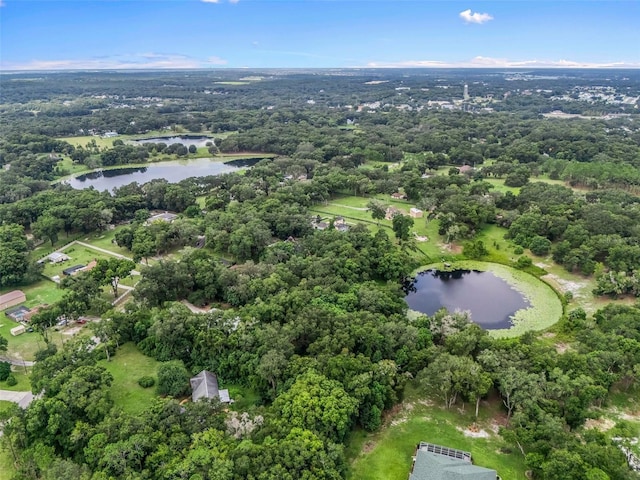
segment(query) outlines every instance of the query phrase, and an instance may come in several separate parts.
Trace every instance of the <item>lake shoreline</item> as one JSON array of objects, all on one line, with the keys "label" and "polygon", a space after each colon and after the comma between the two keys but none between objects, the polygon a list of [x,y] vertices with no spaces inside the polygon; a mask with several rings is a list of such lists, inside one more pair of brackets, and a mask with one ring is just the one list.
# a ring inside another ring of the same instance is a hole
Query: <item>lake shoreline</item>
[{"label": "lake shoreline", "polygon": [[[512,327],[505,329],[486,329],[493,338],[504,338],[520,336],[530,330],[537,331],[547,329],[559,321],[563,313],[563,306],[554,289],[547,283],[530,274],[502,264],[478,261],[465,260],[445,264],[441,262],[424,265],[412,272],[412,278],[422,272],[433,269],[443,271],[466,270],[489,271],[506,282],[526,299],[529,303],[530,307],[516,311],[513,317]],[[425,315],[410,309],[409,317],[413,317],[417,314]]]},{"label": "lake shoreline", "polygon": [[221,154],[214,156],[203,156],[205,157],[196,156],[185,158],[164,158],[142,163],[136,163],[116,165],[107,166],[84,170],[67,175],[51,181],[51,186],[68,180],[75,179],[81,176],[104,171],[115,170],[129,168],[142,168],[160,164],[165,164],[169,162],[187,162],[205,159],[217,163],[224,163],[235,160],[252,160],[258,158],[266,159],[277,157],[273,154],[249,153],[243,154]]}]

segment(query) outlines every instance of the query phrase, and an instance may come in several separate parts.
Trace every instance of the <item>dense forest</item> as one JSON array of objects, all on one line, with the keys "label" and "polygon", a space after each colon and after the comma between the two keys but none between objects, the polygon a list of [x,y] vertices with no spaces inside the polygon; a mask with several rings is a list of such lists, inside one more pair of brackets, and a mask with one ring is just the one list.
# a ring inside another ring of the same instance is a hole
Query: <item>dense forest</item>
[{"label": "dense forest", "polygon": [[[510,456],[532,479],[638,479],[629,462],[640,428],[633,414],[604,430],[585,427],[625,401],[637,409],[640,386],[640,256],[640,75],[636,72],[559,71],[555,77],[519,72],[446,70],[230,71],[201,72],[12,74],[0,76],[0,294],[44,282],[57,292],[56,301],[39,310],[29,321],[35,350],[28,378],[35,400],[27,407],[0,408],[1,443],[17,479],[352,479],[355,437],[387,429],[396,409],[417,395],[435,409],[461,411],[477,420],[485,411],[499,410],[501,448],[494,456]],[[592,285],[593,309],[572,301],[573,292],[557,290],[564,312],[552,328],[503,339],[478,326],[468,312],[440,310],[431,316],[407,311],[406,286],[418,267],[467,259],[492,261],[539,278],[555,268]],[[75,173],[198,158],[220,161],[257,153],[271,155],[245,170],[172,182],[166,179],[126,184],[109,191],[73,188],[64,181]],[[97,260],[94,269],[51,283],[43,257],[74,241],[89,242],[95,235],[110,236],[119,255]],[[154,399],[131,413],[112,395],[119,381],[108,368],[126,345],[159,363],[156,373],[133,379],[139,387],[155,388]],[[190,402],[190,377],[205,369],[216,373],[222,385],[233,385],[244,399],[229,406],[217,400]],[[207,136],[207,146],[198,148],[158,141],[132,143],[133,139],[184,134]],[[425,218],[398,211],[385,220],[392,194]],[[92,320],[76,335],[58,343],[59,328],[83,323]],[[348,198],[357,203],[341,206],[349,223],[325,209]],[[15,339],[0,337],[0,352],[12,358]],[[418,227],[434,233],[430,248],[419,243]],[[20,374],[1,361],[0,381]],[[173,221],[150,220],[157,212],[173,212]],[[117,302],[123,284],[132,292],[124,303]],[[500,232],[500,240],[487,241],[487,231]],[[473,95],[463,100],[464,84]]]}]

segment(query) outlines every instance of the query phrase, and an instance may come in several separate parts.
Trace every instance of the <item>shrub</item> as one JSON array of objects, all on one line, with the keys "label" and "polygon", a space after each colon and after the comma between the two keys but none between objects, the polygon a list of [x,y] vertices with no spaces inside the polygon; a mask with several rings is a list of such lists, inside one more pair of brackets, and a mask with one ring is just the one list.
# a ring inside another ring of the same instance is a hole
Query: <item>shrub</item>
[{"label": "shrub", "polygon": [[138,384],[143,388],[149,388],[155,385],[155,381],[154,377],[150,376],[143,376],[138,380]]},{"label": "shrub", "polygon": [[528,267],[532,266],[532,259],[526,256],[522,256],[518,258],[518,259],[515,263],[515,267],[519,269],[524,269]]},{"label": "shrub", "polygon": [[514,250],[514,254],[519,255],[523,254],[524,253],[524,249],[520,246],[517,246]]},{"label": "shrub", "polygon": [[532,253],[538,256],[540,256],[548,254],[551,247],[551,242],[547,238],[539,236],[535,236],[530,242],[529,247]]},{"label": "shrub", "polygon": [[6,380],[7,386],[13,386],[17,385],[18,382],[15,376],[11,373],[7,378]]},{"label": "shrub", "polygon": [[2,361],[4,362],[0,362],[0,381],[4,381],[8,379],[8,378],[11,374],[11,364],[8,362]]}]

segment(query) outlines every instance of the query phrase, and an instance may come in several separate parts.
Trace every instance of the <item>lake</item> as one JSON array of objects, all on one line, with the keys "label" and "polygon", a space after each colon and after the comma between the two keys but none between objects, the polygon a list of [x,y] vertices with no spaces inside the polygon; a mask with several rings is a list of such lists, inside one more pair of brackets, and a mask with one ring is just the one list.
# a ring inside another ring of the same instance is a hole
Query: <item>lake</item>
[{"label": "lake", "polygon": [[201,147],[205,147],[207,142],[215,143],[212,137],[188,135],[177,136],[158,137],[130,140],[128,143],[140,145],[147,143],[165,143],[167,146],[173,144],[178,143],[188,147],[193,145],[199,148]]},{"label": "lake", "polygon": [[404,288],[408,295],[404,298],[410,309],[429,315],[433,315],[438,310],[443,307],[452,312],[456,310],[469,310],[473,321],[486,329],[502,329],[511,327],[510,317],[517,311],[531,306],[526,298],[510,286],[507,282],[488,271],[460,270],[445,272],[434,270],[428,270],[418,274],[412,282]]},{"label": "lake", "polygon": [[214,161],[208,158],[201,158],[192,160],[181,160],[151,163],[143,167],[125,167],[91,172],[63,181],[76,189],[92,187],[100,191],[106,190],[111,191],[116,188],[135,182],[141,185],[155,179],[165,179],[172,184],[191,177],[199,177],[229,173],[244,167],[249,167],[263,159],[245,159],[233,160],[228,162]]}]

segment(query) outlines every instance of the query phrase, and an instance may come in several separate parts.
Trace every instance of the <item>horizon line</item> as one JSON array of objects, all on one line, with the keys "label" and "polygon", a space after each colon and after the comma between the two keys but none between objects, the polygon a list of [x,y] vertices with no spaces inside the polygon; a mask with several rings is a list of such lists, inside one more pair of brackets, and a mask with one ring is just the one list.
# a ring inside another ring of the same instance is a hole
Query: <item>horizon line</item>
[{"label": "horizon line", "polygon": [[270,71],[275,70],[315,70],[320,71],[325,70],[492,70],[496,71],[513,70],[523,71],[540,70],[640,70],[640,66],[625,65],[615,66],[561,66],[557,65],[533,66],[387,66],[381,65],[379,66],[326,67],[199,67],[145,67],[123,68],[114,67],[96,68],[81,68],[33,69],[6,69],[0,68],[0,74],[39,73],[61,73],[84,72],[147,72],[170,71],[232,71],[237,70],[241,71],[256,70]]}]

